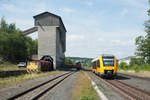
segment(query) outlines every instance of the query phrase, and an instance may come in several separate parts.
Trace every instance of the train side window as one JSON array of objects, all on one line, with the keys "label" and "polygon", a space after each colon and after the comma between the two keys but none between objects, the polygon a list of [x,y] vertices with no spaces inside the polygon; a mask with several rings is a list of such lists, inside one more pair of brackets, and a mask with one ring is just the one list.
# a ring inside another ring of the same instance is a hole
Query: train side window
[{"label": "train side window", "polygon": [[95,68],[96,70],[96,60],[94,63]]},{"label": "train side window", "polygon": [[93,68],[96,69],[96,62],[93,62]]},{"label": "train side window", "polygon": [[94,61],[92,64],[92,68],[94,69]]},{"label": "train side window", "polygon": [[100,61],[98,59],[97,64],[97,66],[100,67]]}]

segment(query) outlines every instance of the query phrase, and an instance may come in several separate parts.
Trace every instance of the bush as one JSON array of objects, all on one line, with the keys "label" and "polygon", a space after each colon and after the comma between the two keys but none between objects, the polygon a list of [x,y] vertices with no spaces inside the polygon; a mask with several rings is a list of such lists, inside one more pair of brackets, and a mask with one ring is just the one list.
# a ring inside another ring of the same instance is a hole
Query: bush
[{"label": "bush", "polygon": [[73,62],[69,57],[65,57],[64,60],[64,65],[71,64],[73,64]]},{"label": "bush", "polygon": [[136,64],[136,65],[140,65],[145,64],[145,63],[142,58],[138,58],[132,57],[130,60],[130,64],[128,65],[133,66]]},{"label": "bush", "polygon": [[131,66],[131,70],[132,68],[135,72],[139,72],[140,70],[140,69],[139,65],[135,64]]},{"label": "bush", "polygon": [[122,69],[125,70],[129,69],[129,67],[127,63],[125,62],[121,62],[119,66],[121,70]]}]

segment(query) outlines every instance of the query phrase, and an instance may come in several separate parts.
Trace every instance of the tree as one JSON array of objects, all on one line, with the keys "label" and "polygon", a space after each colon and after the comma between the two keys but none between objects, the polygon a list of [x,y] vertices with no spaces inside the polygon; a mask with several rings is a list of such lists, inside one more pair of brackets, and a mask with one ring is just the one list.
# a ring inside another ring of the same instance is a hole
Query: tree
[{"label": "tree", "polygon": [[64,63],[65,65],[69,64],[73,64],[72,60],[68,57],[65,57],[64,59]]},{"label": "tree", "polygon": [[3,59],[13,62],[23,61],[28,59],[29,58],[34,54],[37,54],[37,50],[38,46],[37,40],[31,40],[33,39],[27,36],[24,36],[20,30],[16,28],[15,24],[7,24],[5,20],[4,19],[3,17],[0,22],[0,55]]},{"label": "tree", "polygon": [[130,65],[129,63],[130,67],[133,67],[135,65],[140,65],[144,64],[141,58],[131,57],[130,61]]},{"label": "tree", "polygon": [[[135,53],[138,57],[139,59],[140,57],[141,62],[150,64],[150,19],[146,21],[145,20],[144,26],[145,24],[145,32],[148,34],[145,36],[138,36],[136,39],[136,43],[135,41],[136,47],[136,52]],[[148,16],[150,16],[150,8],[148,11]],[[149,4],[150,2],[150,0],[149,0]]]},{"label": "tree", "polygon": [[126,62],[122,62],[119,64],[119,68],[125,70],[127,70],[129,67],[127,63]]}]

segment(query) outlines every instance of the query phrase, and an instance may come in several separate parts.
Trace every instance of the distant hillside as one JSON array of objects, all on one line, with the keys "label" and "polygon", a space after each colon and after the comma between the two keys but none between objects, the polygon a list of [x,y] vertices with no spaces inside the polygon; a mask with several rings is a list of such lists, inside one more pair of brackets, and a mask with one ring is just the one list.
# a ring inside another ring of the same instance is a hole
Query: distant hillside
[{"label": "distant hillside", "polygon": [[73,62],[76,61],[80,61],[84,67],[90,67],[91,65],[91,61],[93,58],[80,57],[67,57],[70,58]]}]

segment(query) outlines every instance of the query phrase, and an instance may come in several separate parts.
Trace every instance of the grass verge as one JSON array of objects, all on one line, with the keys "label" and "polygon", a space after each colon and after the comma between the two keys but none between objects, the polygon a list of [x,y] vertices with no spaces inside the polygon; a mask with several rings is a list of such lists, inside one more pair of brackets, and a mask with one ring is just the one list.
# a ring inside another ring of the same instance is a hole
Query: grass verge
[{"label": "grass verge", "polygon": [[124,70],[125,71],[132,70],[137,73],[140,72],[146,71],[150,71],[150,64],[144,64],[140,65],[136,64],[128,64],[124,62],[121,62],[119,65],[118,71],[119,70]]},{"label": "grass verge", "polygon": [[57,74],[62,72],[60,71],[55,71],[45,72],[35,73],[29,74],[26,72],[26,68],[18,68],[17,65],[7,62],[2,62],[4,63],[0,64],[0,87],[2,87],[10,85],[19,83],[27,80],[34,79],[40,77],[51,75]]},{"label": "grass verge", "polygon": [[2,64],[0,64],[0,71],[8,71],[21,70],[26,70],[26,68],[18,68],[17,65],[9,63],[10,62],[6,62]]},{"label": "grass verge", "polygon": [[141,71],[137,72],[134,70],[119,70],[120,73],[129,74],[138,76],[143,77],[150,77],[150,71]]},{"label": "grass verge", "polygon": [[81,71],[78,77],[77,82],[75,85],[75,88],[73,94],[73,99],[76,100],[99,100],[98,94],[96,92],[92,86],[92,85],[89,79],[88,78],[87,74],[86,74],[82,71]]},{"label": "grass verge", "polygon": [[23,74],[16,76],[2,77],[0,77],[0,87],[2,87],[14,84],[22,82],[28,80],[37,78],[46,76],[51,75],[57,74],[62,72],[60,71],[52,71],[50,72],[45,72],[35,73],[29,74],[25,73],[27,74]]}]

